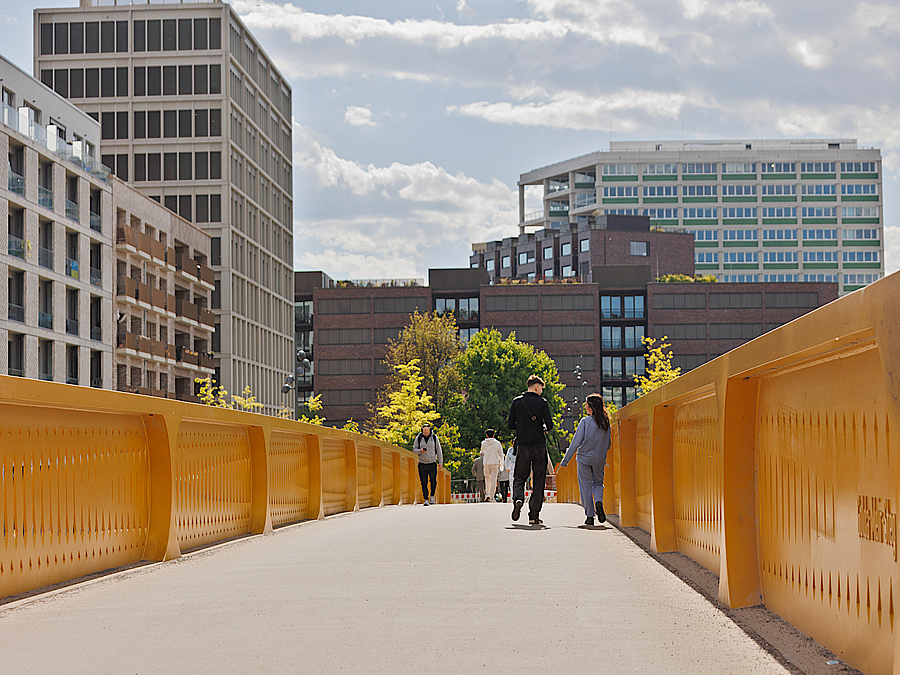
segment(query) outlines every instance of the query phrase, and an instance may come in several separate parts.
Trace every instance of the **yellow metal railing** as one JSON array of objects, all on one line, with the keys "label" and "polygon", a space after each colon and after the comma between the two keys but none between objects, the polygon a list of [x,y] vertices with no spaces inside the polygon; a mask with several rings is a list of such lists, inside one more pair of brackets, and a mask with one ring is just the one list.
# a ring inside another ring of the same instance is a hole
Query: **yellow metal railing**
[{"label": "yellow metal railing", "polygon": [[[719,599],[730,608],[762,603],[856,667],[870,675],[900,673],[895,614],[899,599],[897,518],[900,494],[900,274],[894,274],[764,335],[646,395],[618,411],[606,477],[605,509],[619,515],[621,526],[638,526],[651,533],[651,546],[657,552],[680,551],[719,575]],[[566,501],[579,501],[574,463],[557,477]]]},{"label": "yellow metal railing", "polygon": [[[254,414],[143,396],[0,375],[0,598],[135,562],[169,560],[192,548],[250,533],[264,533],[280,525],[368,507],[423,502],[415,457],[409,451],[357,434]],[[439,469],[437,502],[450,503],[450,472]]]}]

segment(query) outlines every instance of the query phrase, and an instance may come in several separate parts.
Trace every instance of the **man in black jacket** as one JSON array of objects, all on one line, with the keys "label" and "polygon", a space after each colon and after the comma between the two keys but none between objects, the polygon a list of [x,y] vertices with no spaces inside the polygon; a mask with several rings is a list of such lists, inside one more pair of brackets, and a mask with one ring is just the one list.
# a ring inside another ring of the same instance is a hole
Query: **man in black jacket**
[{"label": "man in black jacket", "polygon": [[508,423],[509,428],[516,431],[517,442],[515,469],[513,481],[513,503],[512,520],[518,520],[524,501],[525,484],[530,472],[533,476],[533,490],[529,503],[529,521],[531,525],[543,524],[539,517],[543,502],[547,468],[547,453],[544,433],[552,429],[553,423],[548,403],[542,396],[544,382],[538,375],[531,375],[527,382],[528,390],[514,399],[510,408]]}]

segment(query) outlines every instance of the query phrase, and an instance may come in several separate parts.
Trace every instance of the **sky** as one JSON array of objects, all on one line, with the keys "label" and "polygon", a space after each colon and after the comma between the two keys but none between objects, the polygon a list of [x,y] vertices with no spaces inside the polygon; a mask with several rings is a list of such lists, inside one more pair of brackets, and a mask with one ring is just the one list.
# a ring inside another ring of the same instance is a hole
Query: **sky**
[{"label": "sky", "polygon": [[[882,151],[886,273],[900,270],[900,2],[713,0],[574,0],[304,1],[232,0],[233,7],[293,87],[293,133],[295,269],[322,270],[335,279],[426,278],[428,268],[467,267],[472,244],[518,235],[518,175],[536,168],[609,147],[609,141],[849,137]],[[35,6],[75,6],[78,0],[44,0],[38,4],[4,3],[0,8],[0,51],[28,72],[32,72],[32,12]],[[540,207],[540,194],[529,192],[527,211]]]}]

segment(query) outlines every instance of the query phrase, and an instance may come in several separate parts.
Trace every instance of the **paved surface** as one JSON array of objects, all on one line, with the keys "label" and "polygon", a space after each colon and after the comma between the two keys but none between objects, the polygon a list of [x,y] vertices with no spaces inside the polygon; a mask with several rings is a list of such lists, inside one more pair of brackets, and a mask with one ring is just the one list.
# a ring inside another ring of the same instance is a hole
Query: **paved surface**
[{"label": "paved surface", "polygon": [[518,524],[510,523],[510,506],[498,503],[372,509],[285,528],[267,536],[248,538],[167,563],[151,565],[0,608],[0,671],[4,675],[19,673],[423,673],[688,673],[692,675],[731,673],[784,673],[788,672],[707,601],[611,526],[580,527],[584,514],[578,505],[546,504],[543,529],[527,527],[527,508]]}]

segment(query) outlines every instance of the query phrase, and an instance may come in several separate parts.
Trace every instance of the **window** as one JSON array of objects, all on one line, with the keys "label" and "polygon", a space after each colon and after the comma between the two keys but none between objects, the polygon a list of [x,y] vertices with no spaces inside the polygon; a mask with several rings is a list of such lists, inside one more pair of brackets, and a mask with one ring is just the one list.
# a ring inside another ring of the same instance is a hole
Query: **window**
[{"label": "window", "polygon": [[763,263],[797,263],[797,259],[798,251],[765,251],[764,256]]},{"label": "window", "polygon": [[645,331],[644,326],[639,325],[637,326],[627,326],[623,327],[624,333],[624,348],[629,349],[639,349],[643,348],[643,343],[642,341],[645,335]]},{"label": "window", "polygon": [[793,229],[776,229],[774,230],[763,230],[763,241],[797,241],[797,230]]},{"label": "window", "polygon": [[575,276],[571,265],[564,265],[561,268],[560,276],[564,277]]},{"label": "window", "polygon": [[[880,259],[878,251],[843,251],[843,261],[851,263],[878,263]],[[836,252],[832,252],[832,255],[834,255],[836,260]]]},{"label": "window", "polygon": [[652,185],[646,186],[643,186],[643,197],[677,197],[677,186],[671,185]]},{"label": "window", "polygon": [[158,96],[162,94],[162,71],[160,66],[147,67],[147,96]]},{"label": "window", "polygon": [[321,391],[322,399],[322,404],[330,406],[361,406],[370,403],[372,399],[372,394],[371,390],[365,389],[349,389],[345,390],[325,390]]},{"label": "window", "polygon": [[825,217],[830,218],[836,218],[837,214],[837,207],[803,207],[801,213],[803,218],[821,218]]},{"label": "window", "polygon": [[545,194],[568,190],[569,188],[569,184],[568,177],[561,178],[549,178]]},{"label": "window", "polygon": [[815,282],[834,283],[838,283],[839,274],[823,274],[807,274],[803,275],[803,280],[806,282]]},{"label": "window", "polygon": [[189,95],[193,94],[194,67],[190,65],[182,65],[178,67],[178,92],[180,96]]},{"label": "window", "polygon": [[603,188],[603,197],[617,198],[630,197],[638,197],[638,186],[630,186],[607,186]]},{"label": "window", "polygon": [[100,23],[95,21],[96,22],[85,22],[85,53],[100,53]]},{"label": "window", "polygon": [[841,162],[841,173],[864,173],[877,172],[877,162]]},{"label": "window", "polygon": [[589,250],[590,244],[590,240],[588,239],[582,239],[579,243],[579,250],[582,252],[588,252]]},{"label": "window", "polygon": [[717,196],[717,186],[713,185],[682,185],[682,195],[685,197],[708,196]]},{"label": "window", "polygon": [[356,375],[361,374],[368,375],[372,373],[372,363],[371,359],[324,359],[316,361],[316,367],[319,374],[326,375]]},{"label": "window", "polygon": [[706,324],[656,324],[653,328],[653,334],[656,336],[666,336],[670,339],[685,340],[705,340],[707,336],[707,331]]},{"label": "window", "polygon": [[603,165],[602,170],[602,175],[606,176],[617,175],[637,175],[638,171],[637,170],[638,165],[634,164],[612,164],[610,165]]},{"label": "window", "polygon": [[319,344],[328,345],[355,344],[371,344],[371,329],[367,328],[352,329],[348,328],[337,328],[335,329],[322,329],[318,331]]},{"label": "window", "polygon": [[765,283],[792,283],[798,281],[798,274],[766,274],[762,276]]},{"label": "window", "polygon": [[602,318],[622,318],[622,297],[618,296],[601,296],[601,314]]},{"label": "window", "polygon": [[758,337],[763,334],[763,325],[756,323],[711,323],[709,327],[710,339],[722,339],[749,340]]},{"label": "window", "polygon": [[623,298],[624,314],[624,318],[644,318],[644,296],[624,296]]},{"label": "window", "polygon": [[683,163],[682,173],[687,175],[710,174],[714,175],[717,174],[717,163]]},{"label": "window", "polygon": [[719,293],[715,292],[709,294],[709,305],[710,309],[727,309],[758,308],[762,308],[762,295],[759,293],[736,293],[732,292],[726,293]]},{"label": "window", "polygon": [[643,175],[673,175],[677,174],[677,164],[643,164]]},{"label": "window", "polygon": [[805,184],[801,186],[801,194],[805,196],[826,195],[832,195],[836,194],[836,184]]},{"label": "window", "polygon": [[864,240],[879,240],[879,229],[843,229],[842,234],[843,241]]},{"label": "window", "polygon": [[872,274],[845,274],[843,283],[848,286],[863,285],[869,284],[881,278],[879,273]]},{"label": "window", "polygon": [[369,314],[372,310],[372,303],[370,298],[326,298],[318,300],[318,314]]},{"label": "window", "polygon": [[619,356],[603,356],[601,360],[602,366],[601,376],[603,380],[610,380],[623,379],[623,357]]},{"label": "window", "polygon": [[495,260],[491,259],[487,259],[485,264],[486,270],[490,272],[494,271],[495,267]]},{"label": "window", "polygon": [[722,163],[722,174],[756,174],[756,163]]},{"label": "window", "polygon": [[[726,219],[738,219],[742,218],[755,219],[757,218],[757,207],[730,207],[728,208],[723,208],[722,216]],[[748,232],[752,230],[743,230],[743,232]],[[755,234],[752,239],[756,239]]]},{"label": "window", "polygon": [[193,47],[197,50],[204,50],[208,48],[208,19],[193,19]]},{"label": "window", "polygon": [[427,306],[427,299],[424,297],[395,297],[379,298],[377,297],[373,299],[374,307],[374,313],[394,313],[411,314],[418,309],[424,311]]},{"label": "window", "polygon": [[737,184],[722,185],[722,196],[756,196],[757,192],[757,185]]},{"label": "window", "polygon": [[718,252],[713,252],[699,251],[695,253],[695,264],[718,264]]},{"label": "window", "polygon": [[841,184],[841,195],[877,195],[877,184]]},{"label": "window", "polygon": [[567,201],[555,201],[551,200],[549,203],[549,210],[552,212],[567,212],[569,209],[569,205]]},{"label": "window", "polygon": [[577,171],[575,174],[575,179],[576,187],[585,184],[592,184],[596,182],[596,173],[593,171]]},{"label": "window", "polygon": [[859,218],[863,217],[870,218],[878,218],[879,210],[877,206],[860,206],[858,207],[842,207],[841,212],[843,218]]},{"label": "window", "polygon": [[752,274],[726,274],[722,275],[719,275],[719,281],[723,283],[756,283],[758,280],[758,275]]},{"label": "window", "polygon": [[572,252],[571,242],[566,242],[561,244],[560,249],[560,256],[570,256]]},{"label": "window", "polygon": [[552,259],[553,257],[553,250],[552,246],[547,246],[543,248],[543,259],[545,260]]},{"label": "window", "polygon": [[723,262],[727,264],[753,264],[758,263],[758,252],[752,251],[727,251],[723,253]]},{"label": "window", "polygon": [[683,217],[685,220],[694,219],[716,219],[718,216],[718,208],[683,208]]},{"label": "window", "polygon": [[512,295],[510,296],[487,296],[485,299],[485,310],[489,312],[494,311],[537,311],[539,304],[537,295]]},{"label": "window", "polygon": [[762,218],[796,218],[796,207],[762,207]]},{"label": "window", "polygon": [[593,191],[589,193],[577,193],[575,196],[575,208],[581,208],[597,204],[596,203],[596,195]]},{"label": "window", "polygon": [[374,334],[375,344],[387,344],[391,341],[395,341],[399,339],[401,328],[374,328]]},{"label": "window", "polygon": [[837,229],[805,229],[802,231],[804,240],[837,240]]},{"label": "window", "polygon": [[184,137],[192,137],[192,125],[193,111],[189,109],[178,111],[178,137],[184,138]]},{"label": "window", "polygon": [[501,268],[505,269],[509,269],[511,266],[511,257],[507,255],[508,256],[502,256],[501,261]]},{"label": "window", "polygon": [[834,173],[836,164],[835,162],[803,162],[801,165],[801,173]]},{"label": "window", "polygon": [[653,309],[706,309],[706,297],[705,293],[699,292],[693,293],[658,293],[653,295]]},{"label": "window", "polygon": [[594,310],[593,296],[589,294],[579,294],[577,295],[543,295],[541,305],[542,310]]},{"label": "window", "polygon": [[678,208],[651,208],[643,210],[643,215],[647,216],[652,219],[669,220],[678,220]]},{"label": "window", "polygon": [[518,252],[518,264],[522,265],[536,261],[535,260],[535,254],[534,250]]},{"label": "window", "polygon": [[594,341],[594,325],[545,325],[541,327],[541,340],[545,342],[560,341]]},{"label": "window", "polygon": [[785,174],[789,173],[794,174],[796,173],[796,163],[790,162],[771,162],[765,163],[765,162],[761,164],[761,173],[772,173]]},{"label": "window", "polygon": [[762,185],[762,196],[789,196],[796,195],[796,184],[787,185],[783,184],[767,185]]},{"label": "window", "polygon": [[603,325],[601,328],[601,345],[604,350],[609,349],[621,349],[623,345],[622,333],[623,329],[619,326],[613,326]]},{"label": "window", "polygon": [[[834,251],[803,251],[803,263],[838,263],[838,252]],[[845,254],[845,261],[846,259],[846,252]]]},{"label": "window", "polygon": [[766,294],[766,308],[804,308],[809,309],[819,307],[818,292],[786,292],[778,293],[770,292]]}]

